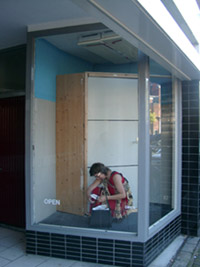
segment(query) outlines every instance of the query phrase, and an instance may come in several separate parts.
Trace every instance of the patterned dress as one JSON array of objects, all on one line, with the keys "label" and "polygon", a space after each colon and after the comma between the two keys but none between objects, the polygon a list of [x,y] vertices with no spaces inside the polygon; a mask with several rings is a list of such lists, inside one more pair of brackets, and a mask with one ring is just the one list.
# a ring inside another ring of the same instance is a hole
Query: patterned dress
[{"label": "patterned dress", "polygon": [[[114,183],[113,176],[117,174],[121,175],[122,182],[124,189],[126,193],[126,197],[124,199],[116,200],[108,200],[111,211],[112,217],[118,219],[122,219],[122,218],[127,216],[131,213],[134,212],[133,202],[133,198],[128,181],[127,180],[122,174],[115,171],[113,171],[109,179],[104,179],[101,185],[93,190],[92,193],[100,196],[101,195],[105,195],[109,196],[110,195],[114,195],[119,193],[116,188]],[[107,204],[106,202],[104,203],[96,202],[91,208],[98,205]]]}]

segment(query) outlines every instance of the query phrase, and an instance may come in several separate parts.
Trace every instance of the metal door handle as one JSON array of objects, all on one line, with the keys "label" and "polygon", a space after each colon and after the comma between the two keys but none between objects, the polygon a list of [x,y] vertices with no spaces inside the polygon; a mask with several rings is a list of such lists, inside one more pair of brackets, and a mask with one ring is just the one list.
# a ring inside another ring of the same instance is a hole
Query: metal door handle
[{"label": "metal door handle", "polygon": [[131,142],[134,144],[138,144],[139,138],[137,137],[135,141]]}]

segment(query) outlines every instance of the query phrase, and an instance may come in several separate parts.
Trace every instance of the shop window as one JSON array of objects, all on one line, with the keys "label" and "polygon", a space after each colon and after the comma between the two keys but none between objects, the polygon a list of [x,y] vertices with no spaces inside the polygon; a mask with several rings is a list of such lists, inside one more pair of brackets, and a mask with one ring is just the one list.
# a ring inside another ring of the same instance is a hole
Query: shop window
[{"label": "shop window", "polygon": [[[116,238],[116,232],[121,232],[120,237],[126,233],[127,238],[141,240],[140,234],[144,232],[142,239],[146,241],[149,237],[148,227],[154,224],[177,208],[176,206],[177,194],[175,186],[177,182],[176,167],[177,169],[176,154],[174,93],[170,74],[154,62],[146,63],[145,67],[150,70],[150,87],[149,94],[145,94],[148,90],[147,83],[142,87],[138,78],[138,66],[137,49],[132,46],[130,50],[131,59],[122,53],[118,53],[118,57],[113,55],[113,49],[109,50],[109,57],[101,46],[83,47],[77,45],[78,37],[82,32],[74,32],[68,34],[47,36],[35,39],[34,53],[35,57],[34,65],[35,69],[34,88],[31,92],[31,142],[30,169],[31,183],[30,190],[31,216],[28,220],[30,229],[37,229],[37,227],[48,227],[51,232],[58,231],[77,235],[85,233],[92,236],[96,233],[106,236],[109,229],[109,237]],[[94,162],[100,162],[112,170],[123,174],[128,180],[133,199],[132,207],[135,211],[117,221],[114,215],[112,227],[90,227],[90,213],[91,207],[87,197],[87,189],[96,177],[88,175],[90,168]],[[145,125],[149,130],[149,134],[143,130],[141,123],[143,117],[151,123]],[[147,197],[143,199],[144,184],[148,185],[150,180],[150,188],[146,185],[146,190],[149,190],[149,203]],[[145,166],[145,174],[141,180],[138,175]],[[67,46],[72,40],[77,43],[73,47]],[[142,133],[146,141],[144,145],[140,139]],[[114,42],[114,46],[125,42]],[[143,106],[145,101],[149,101],[148,105]],[[101,36],[105,29],[99,31]],[[97,53],[94,57],[91,51]],[[150,120],[148,120],[148,106]],[[139,163],[138,154],[141,155]],[[104,57],[100,58],[102,52]]]},{"label": "shop window", "polygon": [[[127,78],[119,74],[115,77],[100,77],[100,75],[90,77],[90,73],[57,75],[56,102],[51,108],[47,101],[37,101],[37,106],[40,111],[38,115],[37,121],[40,125],[38,129],[38,138],[35,142],[35,150],[36,150],[43,135],[43,141],[40,145],[40,150],[38,155],[39,159],[35,158],[38,164],[35,164],[35,171],[39,172],[35,179],[35,187],[37,187],[37,191],[35,191],[35,219],[38,223],[90,228],[90,210],[86,192],[88,187],[95,178],[89,176],[89,170],[92,164],[96,162],[101,162],[114,171],[121,173],[128,179],[133,199],[131,207],[127,205],[122,208],[127,210],[122,212],[122,216],[132,213],[125,218],[121,217],[119,221],[114,215],[113,222],[109,230],[136,232],[137,228],[137,205],[138,141],[138,92],[137,79],[130,76]],[[56,127],[56,134],[50,133],[50,127],[54,133]],[[54,113],[57,116],[49,116]],[[47,185],[43,184],[45,180]]]},{"label": "shop window", "polygon": [[[32,149],[33,203],[33,224],[61,227],[85,228],[90,229],[95,228],[90,226],[90,215],[91,207],[87,197],[87,189],[96,177],[88,175],[91,165],[96,162],[101,162],[113,171],[121,172],[128,181],[131,193],[132,202],[131,206],[127,205],[123,207],[126,211],[119,220],[113,215],[113,222],[109,230],[137,233],[138,183],[138,83],[137,74],[127,73],[137,69],[137,53],[132,55],[131,62],[125,64],[127,57],[121,61],[120,56],[116,57],[117,64],[109,63],[94,64],[80,57],[75,56],[55,46],[56,36],[49,36],[36,39],[35,46],[35,79],[33,123]],[[90,72],[95,69],[102,70],[106,68],[106,72]],[[75,33],[67,36],[74,39],[79,34]],[[101,230],[108,229],[104,227],[95,227]],[[132,56],[136,57],[134,62]],[[80,51],[84,50],[80,46]],[[113,70],[119,71],[114,73]]]},{"label": "shop window", "polygon": [[174,96],[172,88],[172,82],[170,77],[158,77],[150,78],[149,108],[150,110],[150,127],[149,131],[150,137],[150,221],[150,225],[159,220],[175,208],[174,200],[176,195],[175,188],[175,161],[174,163],[175,155],[175,129]]}]

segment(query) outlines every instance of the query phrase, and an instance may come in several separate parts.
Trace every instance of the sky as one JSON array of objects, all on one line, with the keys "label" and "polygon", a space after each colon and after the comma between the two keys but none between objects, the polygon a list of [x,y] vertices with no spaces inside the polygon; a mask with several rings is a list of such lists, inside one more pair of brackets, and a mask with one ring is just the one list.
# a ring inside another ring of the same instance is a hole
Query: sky
[{"label": "sky", "polygon": [[[194,47],[181,29],[167,9],[164,5],[161,0],[137,0],[146,10],[159,25],[168,35],[180,48],[184,52],[186,56],[190,58],[194,65],[200,70],[200,54],[198,50]],[[200,12],[196,0],[168,0],[174,2],[177,7],[182,15],[199,43],[200,45]]]}]

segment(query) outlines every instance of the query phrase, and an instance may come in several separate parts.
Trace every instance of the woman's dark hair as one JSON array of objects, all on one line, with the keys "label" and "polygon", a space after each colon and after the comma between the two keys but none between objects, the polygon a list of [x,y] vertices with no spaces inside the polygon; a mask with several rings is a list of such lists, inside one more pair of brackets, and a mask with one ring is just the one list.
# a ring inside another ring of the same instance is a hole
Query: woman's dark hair
[{"label": "woman's dark hair", "polygon": [[90,174],[90,176],[94,176],[94,175],[99,173],[100,172],[106,175],[107,173],[110,169],[103,164],[101,163],[94,163],[91,167],[89,172]]}]

